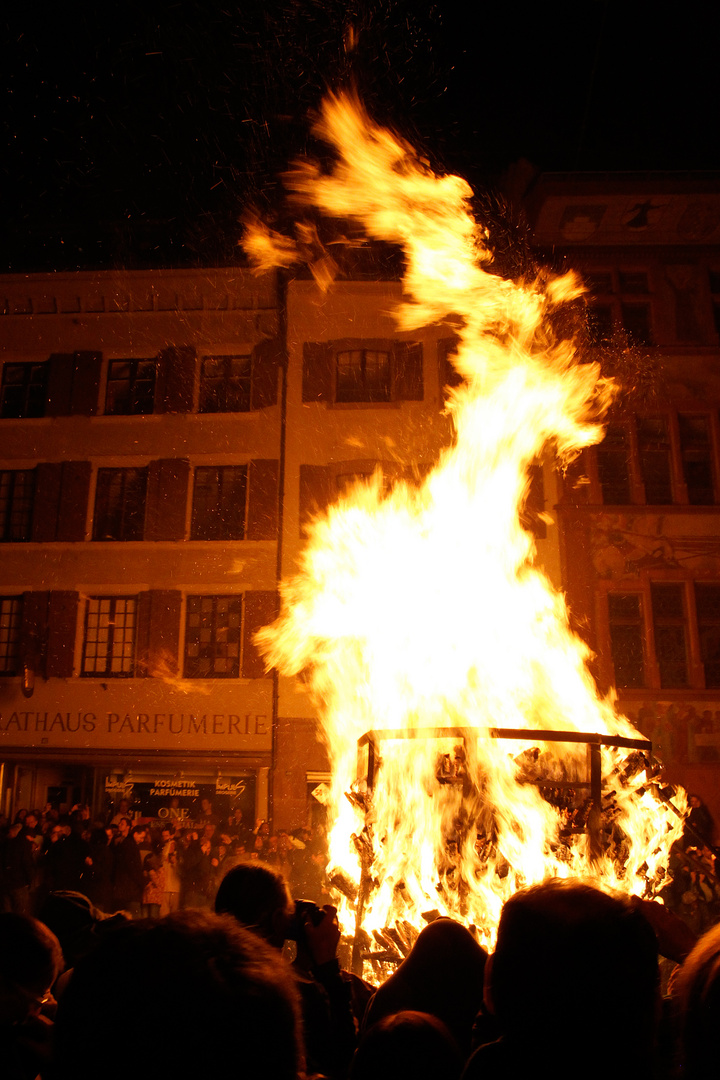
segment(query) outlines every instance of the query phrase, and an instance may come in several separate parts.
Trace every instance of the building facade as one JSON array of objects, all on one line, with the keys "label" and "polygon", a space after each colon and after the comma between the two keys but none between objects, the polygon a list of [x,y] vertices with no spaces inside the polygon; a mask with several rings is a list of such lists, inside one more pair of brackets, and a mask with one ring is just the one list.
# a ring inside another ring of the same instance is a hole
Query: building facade
[{"label": "building facade", "polygon": [[[2,279],[0,436],[0,809],[90,802],[96,811],[129,792],[146,816],[190,816],[202,795],[288,829],[311,819],[319,805],[312,794],[329,770],[312,702],[302,680],[266,673],[253,634],[275,617],[279,581],[296,570],[308,521],[353,483],[380,468],[387,480],[422,477],[453,435],[444,400],[454,378],[451,325],[399,334],[391,314],[402,293],[392,273],[347,272],[325,293],[312,279],[253,276],[241,269],[8,276]],[[539,257],[579,270],[588,284],[588,350],[622,381],[605,438],[561,477],[548,460],[537,468],[528,508],[542,566],[566,594],[575,626],[595,652],[594,673],[603,691],[617,686],[620,707],[656,745],[670,777],[699,792],[720,816],[716,779],[720,757],[720,202],[718,177],[643,176],[543,176],[524,200]]]},{"label": "building facade", "polygon": [[668,778],[701,795],[720,819],[720,482],[720,177],[711,175],[580,175],[542,176],[527,201],[535,244],[544,255],[579,270],[588,285],[590,356],[596,355],[621,382],[603,443],[587,451],[565,477],[557,509],[562,549],[562,577],[576,625],[595,653],[595,674],[602,689],[617,687],[620,708],[652,741],[666,765]]},{"label": "building facade", "polygon": [[233,796],[251,817],[268,814],[274,685],[253,645],[254,629],[272,619],[276,593],[280,424],[278,319],[275,280],[227,270],[202,273],[164,272],[13,276],[3,279],[2,372],[0,411],[0,731],[3,809],[87,802],[97,810],[121,794],[132,794],[136,807],[154,816],[187,816],[200,795],[211,795],[219,807]]}]

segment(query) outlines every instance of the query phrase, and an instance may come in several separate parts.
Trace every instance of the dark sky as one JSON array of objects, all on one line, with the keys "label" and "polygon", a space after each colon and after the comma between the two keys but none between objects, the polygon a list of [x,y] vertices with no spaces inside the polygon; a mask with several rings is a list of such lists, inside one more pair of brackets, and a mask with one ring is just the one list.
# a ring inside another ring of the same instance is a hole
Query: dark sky
[{"label": "dark sky", "polygon": [[278,175],[291,156],[313,149],[306,120],[326,89],[354,80],[371,112],[418,144],[437,169],[459,171],[477,187],[493,184],[512,162],[523,156],[541,169],[719,169],[717,17],[713,5],[691,0],[664,16],[659,5],[624,0],[491,5],[476,2],[469,17],[456,0],[421,5],[417,0],[267,0],[263,2],[108,0],[101,4],[26,2],[20,13],[1,16],[4,152],[1,164],[0,270],[67,269],[84,266],[221,263],[237,260],[238,219],[249,200],[268,213],[280,202]]}]

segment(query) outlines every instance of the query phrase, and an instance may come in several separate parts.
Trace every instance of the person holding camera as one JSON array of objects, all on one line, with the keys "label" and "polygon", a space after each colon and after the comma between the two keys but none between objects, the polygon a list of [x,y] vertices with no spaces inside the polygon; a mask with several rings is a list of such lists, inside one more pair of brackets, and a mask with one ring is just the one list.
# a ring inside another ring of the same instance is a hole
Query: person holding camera
[{"label": "person holding camera", "polygon": [[292,965],[301,1001],[308,1072],[318,1072],[335,1080],[346,1076],[356,1045],[356,1026],[351,1007],[349,983],[343,977],[337,957],[337,950],[340,938],[336,909],[329,904],[321,908],[312,901],[293,902],[287,882],[280,872],[260,862],[240,863],[231,869],[220,883],[215,902],[216,914],[229,914],[280,951],[286,940],[296,941],[297,953]]}]

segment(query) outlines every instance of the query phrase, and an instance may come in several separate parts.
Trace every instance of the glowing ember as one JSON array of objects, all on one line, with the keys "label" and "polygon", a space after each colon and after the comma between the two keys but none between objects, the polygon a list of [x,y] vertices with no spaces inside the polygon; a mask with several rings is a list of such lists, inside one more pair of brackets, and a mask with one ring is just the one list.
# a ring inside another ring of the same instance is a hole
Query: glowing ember
[{"label": "glowing ember", "polygon": [[[603,436],[599,421],[614,392],[595,364],[579,362],[572,342],[557,337],[553,312],[582,293],[574,274],[513,283],[494,275],[482,228],[469,213],[470,187],[460,177],[437,177],[402,140],[372,124],[355,99],[330,97],[325,103],[317,131],[337,152],[337,163],[329,175],[307,162],[291,173],[290,184],[298,198],[330,215],[358,220],[369,236],[401,244],[406,258],[405,301],[397,312],[398,327],[407,330],[449,319],[461,342],[453,362],[465,380],[449,402],[457,438],[420,488],[399,483],[386,495],[380,478],[354,488],[313,524],[298,576],[282,585],[282,616],[259,636],[268,662],[287,674],[306,671],[329,751],[333,770],[331,860],[360,897],[362,929],[383,945],[423,924],[422,914],[433,910],[474,924],[491,941],[503,900],[518,887],[555,875],[584,874],[637,895],[652,894],[661,882],[669,848],[682,822],[649,781],[641,753],[607,745],[598,750],[604,783],[601,805],[592,805],[586,744],[542,740],[543,729],[641,738],[608,700],[600,700],[586,666],[588,649],[569,629],[565,602],[534,562],[534,538],[520,526],[519,512],[527,494],[529,468],[542,452],[554,450],[561,463]],[[371,792],[358,766],[358,739],[382,729]],[[256,230],[252,237],[266,264],[276,249],[287,266],[288,241]],[[531,740],[489,738],[492,728],[538,731]],[[353,933],[356,911],[347,900],[343,925]],[[679,811],[684,809],[683,793],[672,796]]]}]

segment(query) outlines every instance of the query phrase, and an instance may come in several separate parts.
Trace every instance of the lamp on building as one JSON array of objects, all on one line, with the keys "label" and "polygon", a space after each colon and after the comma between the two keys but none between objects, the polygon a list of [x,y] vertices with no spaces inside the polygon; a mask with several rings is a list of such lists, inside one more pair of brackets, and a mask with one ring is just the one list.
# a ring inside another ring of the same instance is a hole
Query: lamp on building
[{"label": "lamp on building", "polygon": [[29,698],[33,695],[34,691],[35,673],[34,668],[27,660],[23,662],[22,669],[21,689],[24,697]]}]

